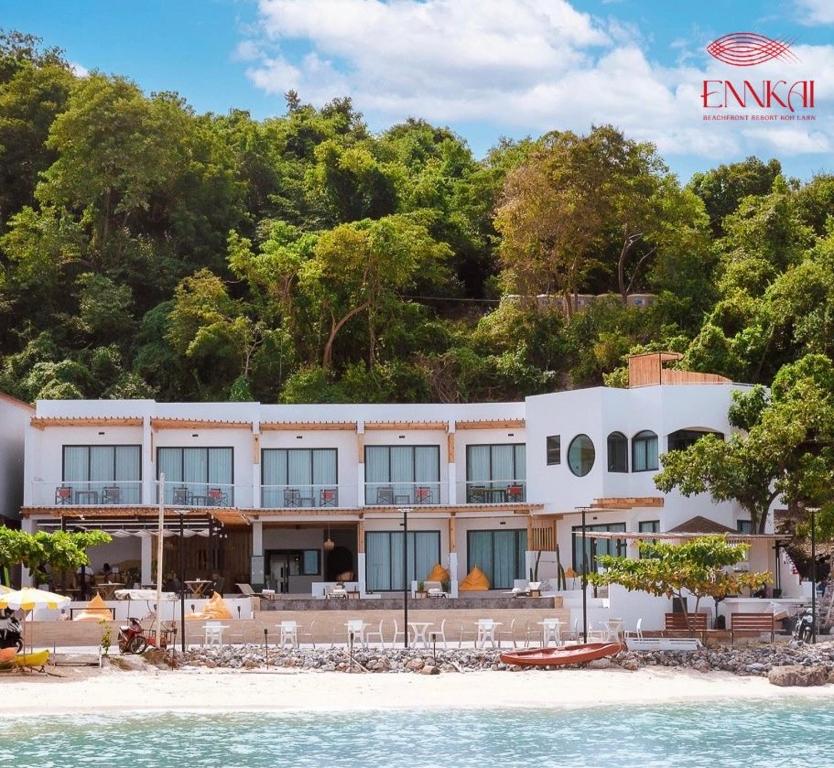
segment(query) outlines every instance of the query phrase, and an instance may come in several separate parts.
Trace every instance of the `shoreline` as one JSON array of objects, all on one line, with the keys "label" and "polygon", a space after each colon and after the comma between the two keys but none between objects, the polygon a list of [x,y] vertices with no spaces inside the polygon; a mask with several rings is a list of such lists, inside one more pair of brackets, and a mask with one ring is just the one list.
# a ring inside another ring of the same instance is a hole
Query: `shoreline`
[{"label": "shoreline", "polygon": [[763,677],[740,677],[720,672],[705,673],[664,668],[643,669],[633,672],[618,669],[509,672],[484,671],[429,676],[276,670],[100,671],[61,668],[61,677],[5,677],[0,680],[0,714],[6,717],[174,712],[179,713],[289,712],[331,713],[419,710],[535,709],[560,710],[618,706],[649,707],[667,704],[694,704],[719,701],[807,701],[834,702],[834,685],[808,688],[783,688],[772,685]]}]

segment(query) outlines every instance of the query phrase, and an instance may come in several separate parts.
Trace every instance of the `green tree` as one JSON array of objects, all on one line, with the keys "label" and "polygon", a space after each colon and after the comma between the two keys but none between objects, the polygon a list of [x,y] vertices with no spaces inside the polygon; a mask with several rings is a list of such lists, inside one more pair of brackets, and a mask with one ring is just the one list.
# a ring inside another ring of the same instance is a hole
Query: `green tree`
[{"label": "green tree", "polygon": [[704,536],[677,544],[659,541],[644,541],[639,543],[639,559],[604,554],[597,559],[603,571],[589,574],[589,581],[596,585],[620,584],[630,591],[643,591],[655,596],[678,599],[684,608],[688,630],[693,629],[687,602],[690,595],[695,598],[694,613],[697,613],[701,600],[710,597],[718,601],[730,595],[739,594],[743,588],[757,589],[769,582],[768,573],[737,573],[728,569],[745,559],[749,544],[731,544],[720,536]]}]

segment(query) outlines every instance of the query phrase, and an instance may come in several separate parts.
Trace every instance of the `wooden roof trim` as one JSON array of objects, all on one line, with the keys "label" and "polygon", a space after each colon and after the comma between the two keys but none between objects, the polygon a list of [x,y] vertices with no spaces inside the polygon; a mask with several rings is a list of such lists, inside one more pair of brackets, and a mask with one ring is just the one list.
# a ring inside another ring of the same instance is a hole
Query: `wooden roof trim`
[{"label": "wooden roof trim", "polygon": [[660,508],[664,506],[664,497],[660,496],[653,496],[649,497],[607,497],[595,499],[592,506],[597,509],[630,509],[636,507],[645,507]]},{"label": "wooden roof trim", "polygon": [[[45,506],[22,507],[20,511],[21,517],[47,517],[55,519],[65,518],[74,520],[107,518],[128,520],[139,517],[154,520],[158,519],[158,507],[146,505],[138,506],[80,506],[75,505],[66,507]],[[199,518],[212,517],[227,525],[239,525],[248,524],[248,519],[239,509],[231,507],[175,507],[167,506],[165,513],[166,519],[178,517],[180,508],[186,511],[185,518]]]},{"label": "wooden roof trim", "polygon": [[38,429],[43,429],[47,427],[69,427],[102,426],[110,427],[117,426],[139,427],[143,426],[143,419],[140,417],[45,417],[33,416],[30,420],[30,425]]},{"label": "wooden roof trim", "polygon": [[207,420],[176,418],[167,418],[153,417],[151,420],[151,427],[156,430],[165,429],[229,429],[252,428],[252,422],[248,421]]},{"label": "wooden roof trim", "polygon": [[456,430],[491,429],[523,429],[526,425],[525,419],[497,419],[495,420],[460,420],[455,422],[455,426]]},{"label": "wooden roof trim", "polygon": [[425,430],[446,431],[448,427],[448,421],[365,421],[364,424],[365,431],[378,431],[387,430],[404,431]]},{"label": "wooden roof trim", "polygon": [[332,430],[355,431],[357,427],[356,422],[347,421],[339,422],[324,422],[302,421],[293,422],[261,421],[260,426],[260,432],[271,431],[330,431]]}]

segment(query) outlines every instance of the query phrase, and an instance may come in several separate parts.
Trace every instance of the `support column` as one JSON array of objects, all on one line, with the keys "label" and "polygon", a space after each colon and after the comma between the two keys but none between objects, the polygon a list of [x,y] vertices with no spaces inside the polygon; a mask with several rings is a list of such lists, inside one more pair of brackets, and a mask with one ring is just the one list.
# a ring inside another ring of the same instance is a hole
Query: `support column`
[{"label": "support column", "polygon": [[152,559],[153,537],[150,535],[140,537],[141,547],[141,554],[140,583],[141,586],[152,584],[154,580],[152,569]]},{"label": "support column", "polygon": [[141,470],[143,479],[142,483],[141,502],[146,505],[154,505],[158,503],[156,492],[156,473],[154,437],[154,432],[151,426],[151,418],[146,415],[143,419],[142,462]]},{"label": "support column", "polygon": [[251,564],[250,583],[262,585],[265,583],[264,563],[263,540],[263,524],[259,519],[252,522],[252,549]]},{"label": "support column", "polygon": [[357,424],[357,455],[358,459],[357,466],[357,481],[356,496],[357,506],[361,507],[365,507],[365,487],[364,489],[365,477],[364,446],[364,422],[360,420]]},{"label": "support column", "polygon": [[[253,442],[251,492],[251,506],[256,509],[261,509],[261,459],[260,436],[259,431],[253,432]],[[259,429],[259,423],[254,428]]]},{"label": "support column", "polygon": [[448,473],[448,499],[446,503],[452,505],[458,503],[456,468],[456,449],[455,440],[456,436],[454,420],[449,420],[447,427],[447,451]]},{"label": "support column", "polygon": [[453,513],[449,519],[449,561],[450,585],[451,597],[458,598],[458,583],[459,579],[458,568],[458,559],[456,541],[456,519]]},{"label": "support column", "polygon": [[357,524],[357,574],[358,588],[360,593],[360,597],[366,596],[366,565],[365,542],[365,535],[364,522],[361,518]]},{"label": "support column", "polygon": [[[533,523],[532,516],[528,513],[526,520],[527,530],[527,548],[525,554],[525,570],[523,578],[533,582],[533,572],[535,568],[536,560],[539,550],[533,548]],[[539,573],[536,580],[541,580]]]}]

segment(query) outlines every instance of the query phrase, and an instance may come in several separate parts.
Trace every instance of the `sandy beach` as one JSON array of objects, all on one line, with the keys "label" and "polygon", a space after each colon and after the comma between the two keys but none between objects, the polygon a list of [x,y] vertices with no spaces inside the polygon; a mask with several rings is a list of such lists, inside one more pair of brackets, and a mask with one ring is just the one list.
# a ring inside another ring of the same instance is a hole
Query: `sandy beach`
[{"label": "sandy beach", "polygon": [[702,673],[662,668],[630,672],[618,669],[541,671],[510,673],[490,671],[426,676],[415,674],[357,674],[286,671],[144,671],[140,672],[94,671],[60,668],[60,677],[35,675],[0,679],[0,711],[3,715],[66,714],[159,710],[196,711],[327,711],[428,708],[453,709],[506,708],[580,708],[610,705],[641,705],[735,699],[760,700],[811,699],[834,703],[834,685],[812,688],[779,688],[760,677],[740,677],[724,673]]}]

